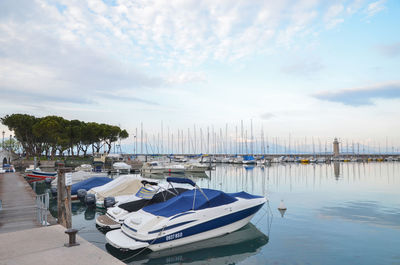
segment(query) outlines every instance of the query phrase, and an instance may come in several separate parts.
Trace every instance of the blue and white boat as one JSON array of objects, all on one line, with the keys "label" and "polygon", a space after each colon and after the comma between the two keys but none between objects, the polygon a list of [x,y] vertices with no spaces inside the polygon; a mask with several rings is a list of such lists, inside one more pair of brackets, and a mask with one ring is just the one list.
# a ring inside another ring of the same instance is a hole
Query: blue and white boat
[{"label": "blue and white boat", "polygon": [[47,172],[39,170],[32,170],[32,171],[27,173],[26,177],[28,178],[35,179],[43,180],[48,179],[55,179],[57,175],[57,172]]},{"label": "blue and white boat", "polygon": [[[189,190],[187,186],[190,185],[173,185],[169,182],[162,184],[145,180],[142,180],[143,187],[134,195],[130,196],[129,200],[123,201],[119,201],[112,207],[108,208],[106,213],[97,217],[96,221],[96,225],[100,230],[104,231],[121,228],[121,226],[126,218],[135,213],[144,207],[150,205],[157,203],[164,202],[180,194]],[[191,185],[189,189],[194,189]]]},{"label": "blue and white boat", "polygon": [[143,248],[147,248],[154,251],[170,248],[220,236],[237,230],[249,223],[251,219],[264,204],[266,201],[266,197],[252,195],[245,192],[231,193],[228,194],[218,190],[206,189],[202,189],[195,184],[192,180],[180,178],[168,178],[168,182],[185,183],[190,184],[197,188],[185,192],[165,202],[160,203],[147,206],[128,217],[124,222],[121,229],[111,231],[106,234],[106,241],[115,248],[123,250],[134,250]]}]

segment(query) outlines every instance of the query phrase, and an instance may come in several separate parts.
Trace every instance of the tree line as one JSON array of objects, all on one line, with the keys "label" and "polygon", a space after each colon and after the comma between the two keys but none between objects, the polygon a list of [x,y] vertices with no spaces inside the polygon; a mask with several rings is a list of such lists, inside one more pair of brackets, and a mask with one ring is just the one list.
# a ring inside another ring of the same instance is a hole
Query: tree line
[{"label": "tree line", "polygon": [[9,130],[14,132],[15,136],[27,157],[38,156],[45,154],[47,156],[55,157],[57,153],[62,154],[66,151],[73,156],[82,154],[85,156],[91,147],[92,153],[99,152],[103,146],[107,148],[107,153],[111,152],[112,144],[121,139],[125,139],[129,137],[128,132],[115,125],[101,124],[94,122],[85,122],[77,120],[67,120],[58,116],[53,116],[37,117],[25,114],[11,114],[1,118],[2,124],[8,127]]}]

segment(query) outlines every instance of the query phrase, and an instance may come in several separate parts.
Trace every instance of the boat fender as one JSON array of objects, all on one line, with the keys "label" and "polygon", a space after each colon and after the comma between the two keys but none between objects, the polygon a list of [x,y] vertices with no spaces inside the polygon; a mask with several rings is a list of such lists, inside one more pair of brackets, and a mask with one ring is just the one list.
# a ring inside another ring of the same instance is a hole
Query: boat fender
[{"label": "boat fender", "polygon": [[50,191],[52,195],[52,196],[56,196],[57,194],[57,187],[52,187],[51,186]]},{"label": "boat fender", "polygon": [[78,189],[77,192],[77,198],[81,201],[79,202],[84,203],[85,197],[87,193],[88,192],[84,189]]},{"label": "boat fender", "polygon": [[89,194],[91,193],[87,194],[86,195],[84,201],[87,206],[90,207],[94,207],[96,204],[96,199],[94,194]]},{"label": "boat fender", "polygon": [[105,198],[104,199],[104,206],[106,209],[113,206],[116,202],[114,197],[107,197]]}]

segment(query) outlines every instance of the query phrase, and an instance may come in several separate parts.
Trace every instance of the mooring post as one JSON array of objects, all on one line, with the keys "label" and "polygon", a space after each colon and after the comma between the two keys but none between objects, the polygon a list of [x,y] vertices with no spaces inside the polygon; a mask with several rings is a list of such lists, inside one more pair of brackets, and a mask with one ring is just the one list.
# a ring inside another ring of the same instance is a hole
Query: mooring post
[{"label": "mooring post", "polygon": [[58,214],[58,223],[62,225],[67,228],[71,228],[72,227],[71,204],[71,186],[66,186],[65,177],[65,173],[70,170],[64,167],[58,169],[57,192]]}]

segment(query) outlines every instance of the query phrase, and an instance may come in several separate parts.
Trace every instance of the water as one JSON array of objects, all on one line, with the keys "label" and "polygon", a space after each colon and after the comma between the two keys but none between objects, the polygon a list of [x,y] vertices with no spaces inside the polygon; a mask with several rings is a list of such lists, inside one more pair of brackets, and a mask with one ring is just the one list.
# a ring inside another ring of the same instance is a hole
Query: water
[{"label": "water", "polygon": [[[400,264],[400,162],[386,162],[384,163],[353,163],[305,165],[299,164],[274,165],[270,167],[217,166],[215,171],[208,173],[208,178],[196,178],[197,184],[202,187],[221,189],[227,192],[246,191],[253,194],[267,195],[272,213],[269,215],[267,203],[253,218],[251,224],[236,232],[221,238],[212,239],[186,246],[160,252],[144,252],[134,257],[132,252],[120,253],[106,247],[104,235],[95,228],[95,218],[102,213],[90,210],[79,204],[73,204],[73,227],[80,229],[79,235],[104,250],[131,264]],[[277,208],[282,199],[288,208],[283,217]],[[51,206],[53,212],[57,208],[54,202]]]}]

